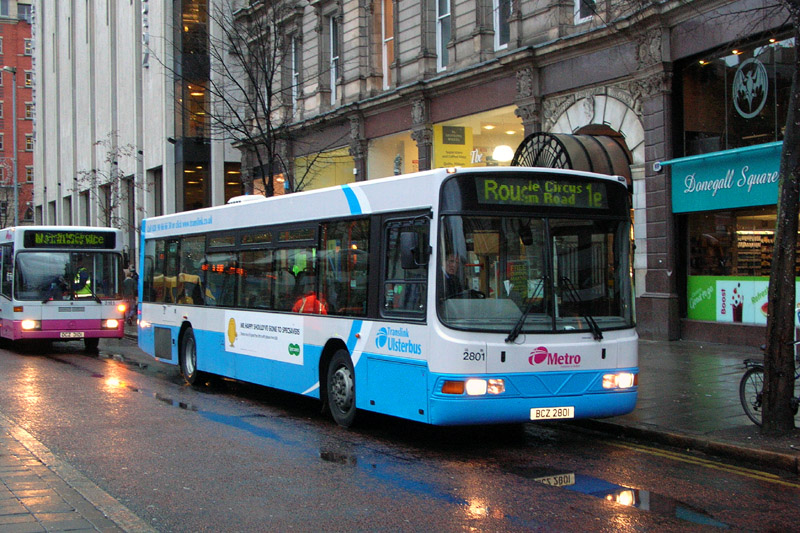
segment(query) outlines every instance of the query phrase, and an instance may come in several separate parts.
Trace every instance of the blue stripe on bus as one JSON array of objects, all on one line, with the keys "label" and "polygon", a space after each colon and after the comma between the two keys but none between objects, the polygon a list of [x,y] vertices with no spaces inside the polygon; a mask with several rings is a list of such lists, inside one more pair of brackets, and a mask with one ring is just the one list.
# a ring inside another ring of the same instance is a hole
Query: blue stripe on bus
[{"label": "blue stripe on bus", "polygon": [[349,353],[353,354],[358,340],[356,336],[360,333],[362,327],[363,321],[361,320],[353,320],[347,340],[346,345]]},{"label": "blue stripe on bus", "polygon": [[341,185],[341,187],[346,197],[351,214],[354,215],[362,214],[362,210],[359,202],[353,190],[347,184]]}]

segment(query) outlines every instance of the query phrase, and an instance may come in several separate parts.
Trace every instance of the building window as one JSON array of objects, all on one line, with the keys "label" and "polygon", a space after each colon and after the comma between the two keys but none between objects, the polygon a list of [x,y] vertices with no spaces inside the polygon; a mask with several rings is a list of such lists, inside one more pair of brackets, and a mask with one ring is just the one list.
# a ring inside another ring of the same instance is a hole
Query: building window
[{"label": "building window", "polygon": [[18,3],[17,7],[18,11],[18,19],[23,20],[30,24],[32,21],[32,9],[31,5],[27,4],[22,4]]},{"label": "building window", "polygon": [[291,91],[291,106],[292,116],[295,116],[298,110],[300,79],[300,43],[297,36],[292,36],[290,39],[290,45]]},{"label": "building window", "polygon": [[34,179],[34,168],[31,166],[26,166],[25,171],[26,183],[33,183]]},{"label": "building window", "polygon": [[494,40],[495,50],[500,50],[508,47],[510,36],[510,25],[509,21],[511,13],[511,0],[493,0],[493,10]]},{"label": "building window", "polygon": [[596,11],[596,0],[575,0],[574,9],[574,20],[575,24],[583,23],[591,20]]},{"label": "building window", "polygon": [[381,21],[382,61],[383,88],[388,89],[392,84],[392,77],[391,66],[394,61],[394,0],[382,0]]},{"label": "building window", "polygon": [[335,105],[337,100],[337,81],[339,69],[339,27],[336,18],[332,16],[328,18],[329,36],[329,42],[330,58],[329,62],[330,76],[330,83],[331,105]]},{"label": "building window", "polygon": [[33,119],[34,115],[34,110],[35,108],[33,103],[31,102],[26,102],[25,105],[25,118],[28,119]]},{"label": "building window", "polygon": [[2,101],[0,101],[0,118],[3,118],[4,116],[4,111],[3,109],[4,105]]},{"label": "building window", "polygon": [[24,55],[28,56],[32,55],[32,39],[25,39],[24,42]]},{"label": "building window", "polygon": [[436,15],[436,36],[437,58],[437,70],[441,71],[446,69],[449,62],[449,58],[447,45],[450,40],[451,34],[450,0],[436,0],[437,4]]},{"label": "building window", "polygon": [[33,85],[33,72],[31,71],[25,71],[25,87],[32,87]]},{"label": "building window", "polygon": [[0,150],[4,150],[4,134],[0,133]]},{"label": "building window", "polygon": [[0,16],[8,17],[9,15],[9,0],[0,0]]},{"label": "building window", "polygon": [[3,52],[3,37],[0,37],[0,54],[4,53]]},{"label": "building window", "polygon": [[28,151],[33,151],[33,135],[28,133],[25,137],[25,150]]}]

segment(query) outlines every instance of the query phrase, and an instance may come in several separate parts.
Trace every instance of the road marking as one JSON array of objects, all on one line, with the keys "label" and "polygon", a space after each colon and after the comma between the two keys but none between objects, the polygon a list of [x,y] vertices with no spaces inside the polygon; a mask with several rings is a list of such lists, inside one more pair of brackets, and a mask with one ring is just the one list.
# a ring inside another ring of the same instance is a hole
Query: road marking
[{"label": "road marking", "polygon": [[796,488],[800,487],[800,482],[794,482],[788,481],[775,474],[754,469],[724,464],[709,460],[685,455],[680,453],[657,449],[646,446],[607,441],[610,445],[614,446],[674,460],[740,475],[757,480],[781,485]]}]

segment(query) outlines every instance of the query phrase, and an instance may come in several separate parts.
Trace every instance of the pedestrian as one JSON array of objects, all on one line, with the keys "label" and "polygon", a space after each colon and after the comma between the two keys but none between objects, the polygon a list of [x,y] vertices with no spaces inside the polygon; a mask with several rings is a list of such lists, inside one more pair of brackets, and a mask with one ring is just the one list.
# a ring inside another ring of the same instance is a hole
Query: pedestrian
[{"label": "pedestrian", "polygon": [[128,272],[124,281],[123,282],[123,297],[126,304],[125,319],[127,324],[133,324],[137,302],[138,284],[137,280],[138,278],[135,269],[131,268]]}]

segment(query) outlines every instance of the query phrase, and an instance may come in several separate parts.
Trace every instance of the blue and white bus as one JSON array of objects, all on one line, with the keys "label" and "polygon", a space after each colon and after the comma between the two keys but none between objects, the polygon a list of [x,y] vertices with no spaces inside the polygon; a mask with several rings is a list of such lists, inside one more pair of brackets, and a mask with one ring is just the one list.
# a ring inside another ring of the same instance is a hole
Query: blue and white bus
[{"label": "blue and white bus", "polygon": [[143,229],[139,346],[158,360],[179,365],[188,383],[200,383],[210,375],[224,376],[320,399],[338,424],[349,427],[359,409],[437,425],[462,425],[610,416],[631,412],[637,399],[638,352],[633,309],[630,197],[624,178],[563,170],[508,167],[504,168],[442,169],[145,219]]}]

